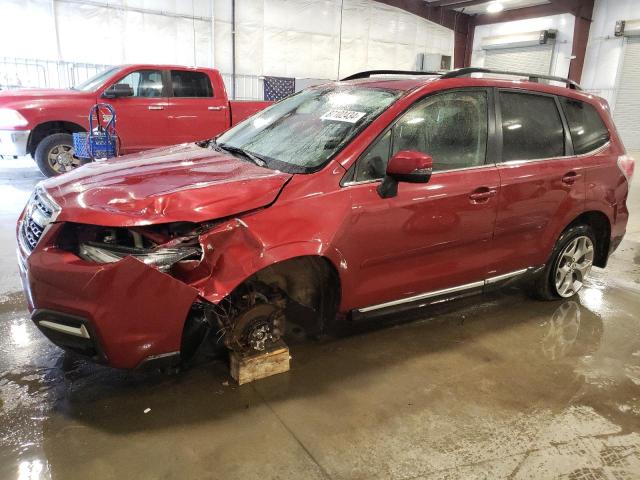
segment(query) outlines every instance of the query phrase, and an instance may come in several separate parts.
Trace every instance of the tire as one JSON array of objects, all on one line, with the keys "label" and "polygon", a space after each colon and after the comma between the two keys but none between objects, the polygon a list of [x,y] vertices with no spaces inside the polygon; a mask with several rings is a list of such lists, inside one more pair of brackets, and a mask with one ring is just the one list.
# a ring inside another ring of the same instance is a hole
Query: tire
[{"label": "tire", "polygon": [[578,225],[569,228],[561,234],[544,269],[534,283],[533,296],[541,300],[555,300],[563,298],[569,298],[575,296],[582,287],[585,279],[592,266],[596,250],[596,240],[593,230],[588,225]]},{"label": "tire", "polygon": [[42,174],[48,177],[53,177],[74,169],[81,165],[83,161],[73,155],[73,138],[71,134],[65,133],[56,133],[47,136],[40,141],[36,148],[34,158],[36,163]]}]

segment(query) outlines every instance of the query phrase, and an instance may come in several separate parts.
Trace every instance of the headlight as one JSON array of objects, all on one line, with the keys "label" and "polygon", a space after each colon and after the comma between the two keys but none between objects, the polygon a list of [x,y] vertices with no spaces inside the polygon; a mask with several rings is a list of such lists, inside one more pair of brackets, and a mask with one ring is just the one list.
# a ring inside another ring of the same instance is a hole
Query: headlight
[{"label": "headlight", "polygon": [[119,261],[128,256],[131,256],[151,266],[153,266],[164,272],[168,271],[172,265],[180,261],[188,259],[200,259],[203,250],[198,246],[179,246],[144,250],[118,246],[106,246],[103,244],[99,246],[88,242],[79,245],[79,256],[85,260],[92,261],[98,263],[111,263]]},{"label": "headlight", "polygon": [[4,108],[0,108],[0,128],[11,127],[19,127],[28,125],[27,120],[17,111],[12,109]]}]

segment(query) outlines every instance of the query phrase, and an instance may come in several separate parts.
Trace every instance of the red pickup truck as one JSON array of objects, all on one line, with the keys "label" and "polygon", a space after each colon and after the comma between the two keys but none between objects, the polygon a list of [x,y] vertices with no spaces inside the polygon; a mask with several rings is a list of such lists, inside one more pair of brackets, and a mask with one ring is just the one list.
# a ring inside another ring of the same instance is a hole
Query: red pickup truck
[{"label": "red pickup truck", "polygon": [[137,65],[112,67],[70,89],[25,89],[0,92],[0,155],[13,156],[31,154],[45,176],[55,176],[79,166],[83,161],[73,155],[72,133],[88,130],[88,113],[91,106],[99,102],[108,102],[116,109],[117,129],[120,139],[120,154],[126,154],[163,146],[209,139],[267,106],[272,102],[256,101],[229,101],[221,75],[216,69],[161,65]]}]

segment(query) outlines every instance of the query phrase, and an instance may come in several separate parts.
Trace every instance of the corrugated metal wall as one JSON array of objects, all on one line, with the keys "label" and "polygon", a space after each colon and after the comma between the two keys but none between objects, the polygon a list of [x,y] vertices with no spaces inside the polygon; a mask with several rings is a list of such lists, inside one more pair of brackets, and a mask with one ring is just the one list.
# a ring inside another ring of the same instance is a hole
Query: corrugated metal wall
[{"label": "corrugated metal wall", "polygon": [[614,111],[614,119],[623,141],[627,149],[632,150],[640,150],[640,38],[635,37],[625,39],[623,64],[621,69],[620,78],[616,99]]}]

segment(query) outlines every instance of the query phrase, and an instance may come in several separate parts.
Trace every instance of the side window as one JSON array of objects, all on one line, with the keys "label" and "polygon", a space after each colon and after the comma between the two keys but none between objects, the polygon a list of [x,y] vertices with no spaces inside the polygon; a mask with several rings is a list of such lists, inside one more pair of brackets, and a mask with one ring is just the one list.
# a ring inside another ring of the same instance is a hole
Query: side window
[{"label": "side window", "polygon": [[213,91],[210,80],[208,75],[202,72],[187,71],[179,70],[171,70],[171,80],[173,88],[173,97],[213,97]]},{"label": "side window", "polygon": [[597,111],[592,105],[584,102],[563,97],[559,97],[563,109],[565,114],[571,135],[575,154],[583,154],[594,150],[605,144],[609,139],[609,134],[608,130]]},{"label": "side window", "polygon": [[561,118],[554,98],[546,96],[502,91],[499,96],[502,119],[502,128],[503,144],[502,161],[537,159],[560,157],[564,155],[564,131]]},{"label": "side window", "polygon": [[373,180],[381,178],[385,175],[386,169],[390,154],[391,142],[391,129],[380,138],[373,145],[357,163],[354,179],[357,181],[362,181]]},{"label": "side window", "polygon": [[133,96],[138,97],[144,97],[151,98],[163,96],[163,89],[162,74],[160,70],[139,70],[129,74],[117,82],[117,84],[128,84],[133,90]]},{"label": "side window", "polygon": [[354,181],[364,181],[383,177],[390,156],[402,150],[417,150],[430,155],[433,159],[434,171],[456,169],[482,165],[485,163],[487,139],[487,99],[485,91],[455,91],[449,93],[437,94],[417,103],[404,113],[392,128],[372,146],[358,162],[354,177]]}]

